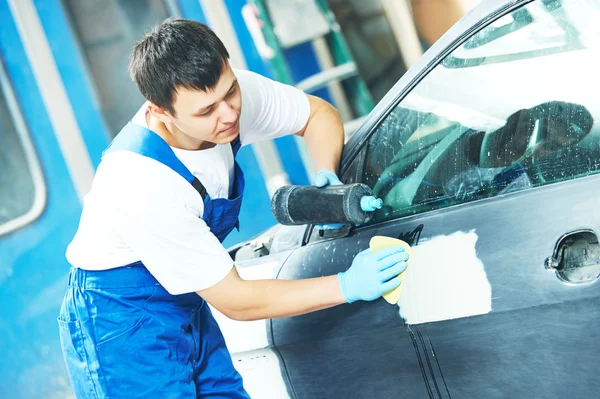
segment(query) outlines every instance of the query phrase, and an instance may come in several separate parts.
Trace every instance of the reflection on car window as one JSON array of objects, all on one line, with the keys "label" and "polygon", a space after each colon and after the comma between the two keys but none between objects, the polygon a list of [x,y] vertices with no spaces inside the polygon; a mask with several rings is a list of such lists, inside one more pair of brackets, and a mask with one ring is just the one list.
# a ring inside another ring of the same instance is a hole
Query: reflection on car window
[{"label": "reflection on car window", "polygon": [[99,96],[104,118],[112,134],[115,136],[145,101],[131,80],[127,72],[131,45],[153,26],[161,22],[169,16],[164,0],[95,0],[91,1],[71,0],[64,0],[65,7],[71,16],[74,28],[85,56]]},{"label": "reflection on car window", "polygon": [[443,65],[448,68],[466,68],[486,64],[515,61],[535,57],[549,56],[553,54],[574,51],[598,44],[593,35],[598,35],[598,30],[589,20],[595,13],[589,13],[594,6],[583,1],[576,6],[573,1],[553,0],[539,0],[500,19],[471,37],[459,48],[443,60]]},{"label": "reflection on car window", "polygon": [[[531,52],[530,57],[469,68],[448,68],[442,64],[433,69],[392,111],[370,137],[362,179],[384,202],[384,208],[375,214],[374,221],[386,220],[522,190],[597,173],[600,169],[600,129],[595,121],[600,118],[600,106],[594,90],[589,90],[589,85],[596,80],[597,71],[592,60],[600,60],[600,49],[597,45],[581,46],[580,36],[573,38],[576,51],[559,52],[543,57],[549,51],[543,49]],[[586,14],[593,5],[597,16],[600,4],[573,0],[554,2],[554,8],[545,10],[554,21],[560,21],[569,11],[570,21],[581,33],[596,29],[596,24]],[[497,49],[509,52],[513,46],[509,33],[494,40]],[[541,36],[546,26],[534,20],[526,27]],[[538,6],[539,1],[515,12],[529,11]],[[510,18],[517,25],[521,19]]]},{"label": "reflection on car window", "polygon": [[16,122],[20,116],[12,95],[12,91],[2,65],[0,65],[0,169],[3,173],[0,173],[0,235],[26,224],[38,216],[44,201],[41,194],[43,184],[40,170],[32,150],[31,142],[23,126],[19,126]]}]

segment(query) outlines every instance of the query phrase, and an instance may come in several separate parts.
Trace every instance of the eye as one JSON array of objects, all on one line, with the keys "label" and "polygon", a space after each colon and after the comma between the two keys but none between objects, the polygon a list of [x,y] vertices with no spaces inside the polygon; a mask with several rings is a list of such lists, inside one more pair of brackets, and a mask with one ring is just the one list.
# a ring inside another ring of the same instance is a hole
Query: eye
[{"label": "eye", "polygon": [[237,89],[237,83],[235,86],[231,88],[227,95],[227,97],[230,97],[235,94],[235,93]]},{"label": "eye", "polygon": [[202,113],[197,114],[197,116],[201,117],[210,115],[213,111],[213,108],[209,108],[209,109],[205,111]]}]

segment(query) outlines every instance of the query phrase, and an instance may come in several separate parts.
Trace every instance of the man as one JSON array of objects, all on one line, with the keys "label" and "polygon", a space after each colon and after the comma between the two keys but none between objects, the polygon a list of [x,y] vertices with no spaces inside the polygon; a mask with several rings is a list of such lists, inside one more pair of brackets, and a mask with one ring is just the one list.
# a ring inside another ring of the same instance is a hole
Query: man
[{"label": "man", "polygon": [[335,174],[343,145],[343,128],[337,112],[328,103],[292,88],[247,71],[233,71],[228,62],[228,54],[221,41],[205,26],[197,22],[171,19],[163,22],[134,47],[130,64],[131,75],[147,102],[111,143],[99,166],[90,192],[85,199],[79,228],[66,253],[72,267],[59,319],[62,346],[72,385],[78,398],[186,398],[190,397],[247,398],[242,381],[234,367],[220,331],[205,301],[232,319],[245,320],[294,316],[357,300],[374,300],[401,283],[397,275],[405,269],[407,256],[398,248],[358,254],[348,271],[327,277],[293,281],[272,280],[246,281],[241,279],[221,242],[236,225],[244,187],[243,173],[234,158],[240,146],[293,133],[303,136],[319,173],[315,178],[322,185],[341,183]]}]

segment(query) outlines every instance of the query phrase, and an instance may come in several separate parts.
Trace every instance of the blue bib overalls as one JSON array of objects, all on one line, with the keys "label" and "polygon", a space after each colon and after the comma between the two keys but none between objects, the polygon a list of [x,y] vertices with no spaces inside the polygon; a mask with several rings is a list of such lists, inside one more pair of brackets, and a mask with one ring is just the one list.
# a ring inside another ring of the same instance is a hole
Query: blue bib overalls
[{"label": "blue bib overalls", "polygon": [[[64,298],[58,320],[60,329],[61,343],[71,383],[77,398],[216,398],[248,399],[241,377],[234,368],[222,334],[207,304],[195,293],[171,296],[139,261],[122,267],[100,271],[87,271],[72,267],[69,278],[69,286]],[[130,122],[116,137],[107,151],[126,150],[135,152],[161,162],[188,180],[200,193],[204,202],[203,219],[221,242],[237,226],[245,179],[239,165],[235,161],[235,179],[230,199],[211,199],[202,185],[181,162],[163,139],[148,129]],[[232,144],[234,158],[240,147],[238,138]]]}]

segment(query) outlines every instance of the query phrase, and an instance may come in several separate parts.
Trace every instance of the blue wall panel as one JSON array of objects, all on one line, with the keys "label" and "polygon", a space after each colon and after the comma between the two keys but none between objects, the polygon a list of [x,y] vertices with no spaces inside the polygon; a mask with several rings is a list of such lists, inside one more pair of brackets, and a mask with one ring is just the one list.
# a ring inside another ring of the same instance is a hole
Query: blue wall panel
[{"label": "blue wall panel", "polygon": [[206,24],[207,22],[204,12],[198,0],[178,0],[178,4],[183,18],[195,20],[200,22]]},{"label": "blue wall panel", "polygon": [[0,398],[25,398],[66,397],[71,392],[61,353],[56,319],[67,282],[68,264],[64,255],[67,246],[76,230],[81,207],[55,135],[7,3],[0,0],[0,57],[7,70],[31,137],[37,150],[44,175],[48,192],[46,207],[40,218],[24,228],[0,237],[0,337]]},{"label": "blue wall panel", "polygon": [[98,166],[103,151],[109,143],[109,135],[108,130],[103,120],[100,106],[95,100],[81,54],[77,49],[72,32],[60,0],[34,0],[39,16],[64,85],[85,143],[94,167]]}]

